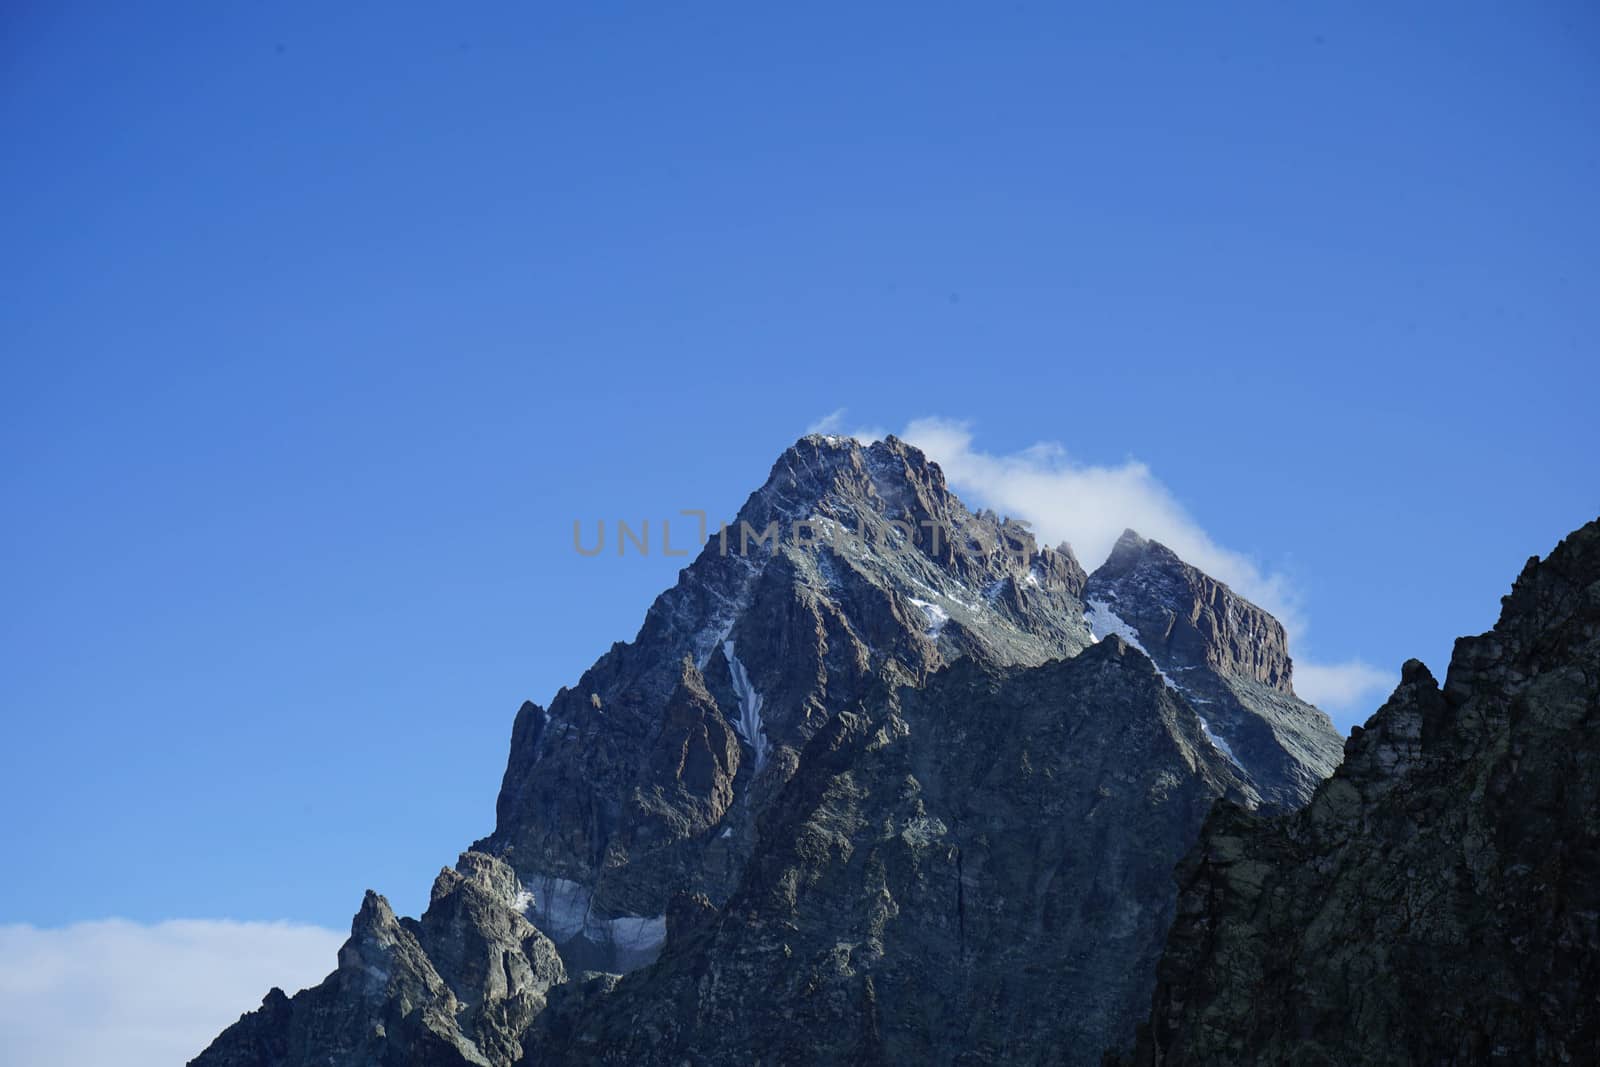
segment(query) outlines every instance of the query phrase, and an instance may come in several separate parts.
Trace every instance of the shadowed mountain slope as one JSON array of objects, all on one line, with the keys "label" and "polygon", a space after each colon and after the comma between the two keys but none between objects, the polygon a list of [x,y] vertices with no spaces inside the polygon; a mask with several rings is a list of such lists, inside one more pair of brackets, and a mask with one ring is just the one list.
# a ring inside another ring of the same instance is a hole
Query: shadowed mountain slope
[{"label": "shadowed mountain slope", "polygon": [[1301,811],[1278,819],[1220,804],[1180,871],[1179,911],[1161,963],[1153,1011],[1134,1058],[1138,1064],[1482,1064],[1593,1063],[1600,1054],[1600,526],[1598,521],[1571,533],[1546,559],[1528,561],[1491,632],[1457,641],[1444,686],[1418,661],[1409,661],[1393,695],[1347,743],[1344,763]]}]

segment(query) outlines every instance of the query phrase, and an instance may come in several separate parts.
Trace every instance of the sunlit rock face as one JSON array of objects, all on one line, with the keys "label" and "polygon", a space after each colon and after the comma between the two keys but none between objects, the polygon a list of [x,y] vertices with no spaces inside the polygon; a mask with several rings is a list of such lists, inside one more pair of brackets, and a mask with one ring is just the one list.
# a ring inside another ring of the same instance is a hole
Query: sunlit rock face
[{"label": "sunlit rock face", "polygon": [[1298,808],[1342,759],[1342,742],[1325,715],[1295,696],[1285,630],[1271,615],[1179,558],[1170,550],[1131,531],[1125,532],[1104,564],[1089,578],[1084,594],[1088,617],[1100,632],[1117,632],[1151,656],[1171,686],[1180,690],[1204,720],[1215,744],[1245,767],[1267,804],[1283,808]]},{"label": "sunlit rock face", "polygon": [[634,641],[616,645],[546,707],[527,702],[517,714],[494,827],[441,882],[422,921],[386,918],[380,955],[360,936],[330,983],[291,999],[278,994],[215,1042],[200,1064],[448,1063],[1095,1062],[1108,1044],[1128,1041],[1148,1002],[1176,891],[1169,876],[1216,797],[1283,810],[1301,802],[1336,762],[1340,743],[1324,715],[1294,698],[1282,630],[1272,618],[1155,544],[1130,534],[1092,578],[1065,545],[1045,549],[1009,519],[968,510],[949,490],[938,466],[903,442],[809,436],[785,452],[721,535],[714,519],[698,555],[650,608]]},{"label": "sunlit rock face", "polygon": [[948,491],[941,471],[916,450],[893,439],[865,447],[850,439],[813,436],[789,449],[720,537],[713,521],[701,554],[651,607],[636,640],[616,646],[546,710],[530,705],[520,714],[498,807],[496,832],[478,846],[504,857],[530,885],[554,879],[561,897],[584,900],[586,922],[547,930],[570,960],[588,969],[624,971],[642,960],[638,942],[612,954],[613,919],[660,920],[674,892],[702,893],[719,905],[731,895],[758,840],[758,819],[796,771],[805,743],[835,715],[905,685],[918,686],[947,664],[968,658],[998,666],[1035,665],[1080,651],[1092,641],[1079,597],[1086,576],[1068,549],[1039,549],[1028,535],[990,514],[973,515]]}]

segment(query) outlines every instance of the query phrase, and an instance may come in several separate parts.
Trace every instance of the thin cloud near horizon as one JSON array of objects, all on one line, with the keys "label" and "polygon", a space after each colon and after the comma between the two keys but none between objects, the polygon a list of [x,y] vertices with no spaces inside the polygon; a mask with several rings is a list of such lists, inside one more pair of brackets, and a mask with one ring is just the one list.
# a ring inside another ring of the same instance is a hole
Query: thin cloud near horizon
[{"label": "thin cloud near horizon", "polygon": [[196,1057],[221,1031],[261,1004],[262,998],[274,985],[290,993],[317,983],[334,970],[345,933],[302,923],[177,918],[148,924],[114,917],[47,929],[27,924],[0,925],[0,1033],[5,1033],[8,1063],[117,1064],[121,1067],[171,1067]]},{"label": "thin cloud near horizon", "polygon": [[[925,452],[970,502],[1026,520],[1046,543],[1068,542],[1090,571],[1105,559],[1125,528],[1164,544],[1184,559],[1274,615],[1288,631],[1292,655],[1311,627],[1301,598],[1288,576],[1271,571],[1244,554],[1219,545],[1184,508],[1147,465],[1133,458],[1115,466],[1077,463],[1060,443],[1042,442],[1016,453],[996,454],[975,447],[971,424],[963,420],[931,416],[911,420],[897,436]],[[1295,653],[1294,682],[1297,693],[1316,705],[1349,713],[1397,682],[1397,678],[1359,658],[1327,663]],[[864,442],[884,438],[888,431],[876,426],[849,426],[843,407],[814,422],[806,432],[849,436]]]}]

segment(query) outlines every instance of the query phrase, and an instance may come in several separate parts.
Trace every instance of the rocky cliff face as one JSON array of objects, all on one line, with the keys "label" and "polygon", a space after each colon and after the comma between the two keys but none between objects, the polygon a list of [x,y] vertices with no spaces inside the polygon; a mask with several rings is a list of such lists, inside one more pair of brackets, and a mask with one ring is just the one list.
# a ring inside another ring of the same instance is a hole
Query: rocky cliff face
[{"label": "rocky cliff face", "polygon": [[1149,1023],[1134,1056],[1140,1064],[1481,1064],[1594,1063],[1600,1055],[1600,525],[1597,521],[1571,534],[1544,561],[1532,560],[1518,579],[1492,632],[1458,641],[1443,688],[1420,662],[1410,661],[1393,696],[1347,743],[1344,764],[1302,811],[1270,819],[1224,803],[1207,821],[1201,841],[1179,870],[1181,892]]},{"label": "rocky cliff face", "polygon": [[1076,658],[1029,669],[994,669],[966,661],[879,707],[841,712],[804,749],[804,775],[774,803],[759,827],[763,841],[736,895],[722,910],[702,900],[655,966],[626,976],[607,999],[591,1003],[567,1036],[541,1045],[541,1055],[575,1063],[1093,1063],[1111,1038],[1130,1033],[1133,1008],[1145,1001],[1171,906],[1170,873],[1216,796],[1255,799],[1242,771],[1207,739],[1197,717],[1136,650],[1112,636]]},{"label": "rocky cliff face", "polygon": [[1249,768],[1266,801],[1280,807],[1298,807],[1340,762],[1342,745],[1325,715],[1293,695],[1286,634],[1278,620],[1180,559],[1165,546],[1146,540],[1131,530],[1122,535],[1110,556],[1088,581],[1084,593],[1088,619],[1098,631],[1121,633],[1152,658],[1170,684],[1182,691],[1204,719],[1215,741]]},{"label": "rocky cliff face", "polygon": [[1069,549],[1038,549],[1031,536],[989,514],[973,515],[948,491],[940,468],[897,440],[863,448],[845,439],[809,437],[794,445],[720,535],[713,527],[701,555],[652,606],[634,643],[618,644],[546,709],[527,704],[519,714],[492,836],[476,847],[505,857],[536,896],[534,918],[576,967],[623,972],[654,957],[665,934],[665,907],[675,891],[701,892],[719,905],[728,898],[756,843],[755,819],[798,769],[798,757],[811,736],[841,710],[902,685],[918,686],[944,665],[967,657],[996,666],[1037,664],[1078,652],[1092,641],[1078,597],[1087,578]]},{"label": "rocky cliff face", "polygon": [[509,867],[488,855],[468,852],[455,869],[442,871],[434,886],[430,906],[420,922],[395,916],[386,899],[369,891],[353,922],[351,936],[340,950],[337,970],[318,986],[290,998],[274,988],[260,1008],[224,1033],[195,1063],[215,1067],[257,1067],[268,1064],[318,1064],[327,1067],[478,1067],[515,1062],[524,1052],[518,1039],[545,1007],[546,992],[567,977],[555,947],[524,917],[525,895]]},{"label": "rocky cliff face", "polygon": [[870,446],[814,435],[787,450],[721,537],[713,523],[702,552],[650,609],[635,641],[614,646],[573,687],[518,712],[494,830],[442,878],[421,923],[395,919],[377,897],[365,904],[338,971],[323,985],[288,1000],[275,993],[195,1061],[204,1066],[368,1063],[711,1062],[1093,1062],[1108,1043],[1127,1039],[1148,998],[1174,895],[1169,873],[1214,798],[1292,808],[1338,760],[1338,740],[1325,716],[1293,697],[1281,628],[1263,613],[1155,544],[1131,536],[1092,578],[1065,547],[1040,549],[1023,529],[964,507],[923,454],[893,439]]}]

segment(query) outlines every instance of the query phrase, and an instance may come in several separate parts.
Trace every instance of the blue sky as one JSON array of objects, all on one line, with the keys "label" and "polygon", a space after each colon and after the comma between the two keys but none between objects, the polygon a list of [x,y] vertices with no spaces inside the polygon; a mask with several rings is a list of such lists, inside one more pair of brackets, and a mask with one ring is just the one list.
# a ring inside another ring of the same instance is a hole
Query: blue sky
[{"label": "blue sky", "polygon": [[[0,801],[9,813],[0,924],[222,917],[344,926],[368,885],[416,912],[438,867],[489,826],[514,709],[571,681],[614,640],[629,638],[677,561],[575,557],[572,520],[734,510],[792,438],[841,408],[841,429],[940,419],[978,496],[1016,494],[1005,471],[1118,472],[1297,606],[1296,655],[1393,673],[1412,654],[1442,671],[1454,636],[1487,627],[1521,563],[1600,510],[1594,474],[1600,158],[1600,17],[1586,4],[1346,5],[483,5],[464,11],[385,5],[10,5],[0,37],[3,415]],[[1376,692],[1334,713],[1345,728],[1377,706]],[[1017,501],[1070,520],[1072,499]]]}]

